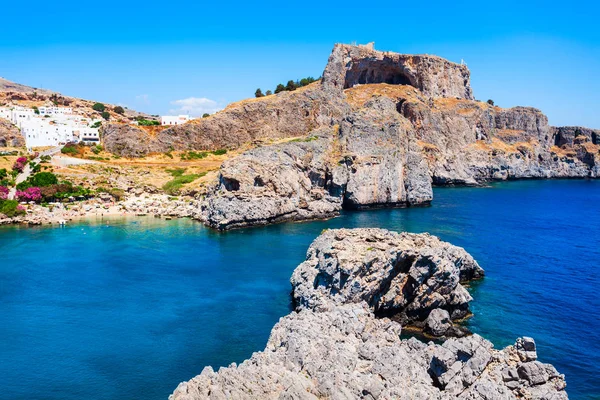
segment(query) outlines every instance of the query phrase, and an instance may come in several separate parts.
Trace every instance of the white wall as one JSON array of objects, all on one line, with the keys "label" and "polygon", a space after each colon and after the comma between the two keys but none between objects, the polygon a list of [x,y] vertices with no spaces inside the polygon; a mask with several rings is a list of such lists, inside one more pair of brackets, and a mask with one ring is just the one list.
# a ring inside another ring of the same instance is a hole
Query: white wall
[{"label": "white wall", "polygon": [[161,119],[161,125],[179,125],[183,124],[187,122],[191,119],[189,115],[180,115],[178,116],[162,116]]}]

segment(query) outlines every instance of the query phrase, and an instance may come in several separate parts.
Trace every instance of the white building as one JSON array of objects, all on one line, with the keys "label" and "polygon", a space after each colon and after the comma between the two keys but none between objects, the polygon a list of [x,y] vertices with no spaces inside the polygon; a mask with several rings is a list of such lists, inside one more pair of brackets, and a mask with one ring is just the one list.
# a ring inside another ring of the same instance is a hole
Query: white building
[{"label": "white building", "polygon": [[44,106],[38,108],[39,112],[41,116],[48,115],[52,116],[57,115],[68,115],[73,113],[73,112],[72,108],[68,107],[45,106]]},{"label": "white building", "polygon": [[161,125],[180,125],[185,123],[191,120],[190,116],[188,115],[180,115],[176,116],[161,116]]},{"label": "white building", "polygon": [[87,144],[97,144],[100,140],[99,129],[90,127],[97,121],[87,119],[81,115],[73,114],[72,108],[66,107],[56,107],[52,106],[39,108],[39,114],[36,114],[34,109],[18,106],[13,106],[9,107],[0,107],[0,118],[4,118],[9,120],[19,128],[25,139],[27,148],[63,145],[68,142],[78,142],[82,141]]}]

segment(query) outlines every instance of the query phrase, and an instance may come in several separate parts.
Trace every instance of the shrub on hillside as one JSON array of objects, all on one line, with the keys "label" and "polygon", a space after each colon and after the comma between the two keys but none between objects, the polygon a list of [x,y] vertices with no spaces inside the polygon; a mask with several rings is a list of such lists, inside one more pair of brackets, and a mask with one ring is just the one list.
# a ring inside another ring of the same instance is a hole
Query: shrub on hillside
[{"label": "shrub on hillside", "polygon": [[0,202],[0,214],[4,214],[8,217],[16,217],[14,216],[25,214],[25,209],[18,204],[18,201],[14,200],[4,200]]},{"label": "shrub on hillside", "polygon": [[97,121],[93,124],[92,124],[91,128],[95,128],[94,129],[100,128],[102,123],[100,122],[102,121]]},{"label": "shrub on hillside", "polygon": [[32,186],[42,187],[47,186],[53,185],[58,183],[58,179],[56,175],[50,172],[39,172],[34,175],[28,179]]},{"label": "shrub on hillside", "polygon": [[492,99],[488,99],[490,100],[487,100],[487,104],[492,105],[490,106],[494,106],[494,101]]},{"label": "shrub on hillside", "polygon": [[13,171],[17,171],[18,173],[22,173],[28,161],[29,160],[25,157],[19,157],[15,162],[13,165]]},{"label": "shrub on hillside", "polygon": [[197,174],[181,175],[163,185],[163,190],[167,193],[172,195],[177,194],[183,185],[190,183],[201,177],[207,173],[200,173],[202,174]]},{"label": "shrub on hillside", "polygon": [[285,86],[282,84],[278,84],[275,90],[275,94],[279,93],[286,90]]},{"label": "shrub on hillside", "polygon": [[95,154],[99,154],[103,149],[104,148],[100,145],[95,145],[91,147],[92,152]]},{"label": "shrub on hillside", "polygon": [[39,187],[30,187],[22,191],[21,190],[17,190],[16,194],[16,198],[20,201],[27,201],[27,202],[31,201],[38,202],[42,200],[42,196],[41,191]]},{"label": "shrub on hillside", "polygon": [[71,155],[77,155],[79,152],[76,146],[74,145],[66,145],[61,149],[61,153]]},{"label": "shrub on hillside", "polygon": [[104,112],[106,108],[104,104],[96,102],[92,107],[93,110],[100,112]]},{"label": "shrub on hillside", "polygon": [[123,107],[121,106],[115,106],[113,109],[114,112],[122,115],[123,113],[124,115],[125,111]]},{"label": "shrub on hillside", "polygon": [[260,88],[257,88],[255,92],[255,97],[257,98],[262,97],[265,95],[262,92]]},{"label": "shrub on hillside", "polygon": [[104,120],[109,120],[110,118],[110,113],[106,111],[105,111],[101,113],[102,118],[106,119]]}]

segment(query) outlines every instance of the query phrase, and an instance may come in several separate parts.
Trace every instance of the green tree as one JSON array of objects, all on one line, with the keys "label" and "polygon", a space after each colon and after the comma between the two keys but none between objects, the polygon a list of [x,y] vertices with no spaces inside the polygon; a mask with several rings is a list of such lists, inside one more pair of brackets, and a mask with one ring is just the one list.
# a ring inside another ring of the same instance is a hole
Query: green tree
[{"label": "green tree", "polygon": [[272,95],[272,91],[271,90],[267,90],[265,93],[266,96]]},{"label": "green tree", "polygon": [[312,77],[308,77],[301,79],[299,82],[299,86],[305,86],[310,84],[316,81],[317,80]]},{"label": "green tree", "polygon": [[35,114],[39,115],[40,113],[40,112],[37,106],[33,106],[32,109],[33,109]]},{"label": "green tree", "polygon": [[101,113],[102,118],[106,119],[104,120],[108,120],[110,119],[110,115],[109,112],[105,111]]},{"label": "green tree", "polygon": [[100,112],[104,112],[106,108],[104,104],[100,103],[96,103],[92,106],[93,110]]},{"label": "green tree", "polygon": [[39,172],[34,175],[30,178],[30,182],[29,182],[31,186],[40,187],[48,186],[53,185],[58,183],[58,179],[56,175],[50,172]]},{"label": "green tree", "polygon": [[285,90],[288,91],[292,91],[296,89],[296,85],[294,81],[293,80],[289,80],[286,85]]},{"label": "green tree", "polygon": [[207,113],[206,114],[205,112],[202,116],[202,118],[206,118],[207,117],[211,115]]},{"label": "green tree", "polygon": [[119,114],[123,115],[125,111],[123,107],[121,106],[115,106],[113,109],[114,112]]},{"label": "green tree", "polygon": [[494,101],[490,99],[486,101],[488,102],[487,103],[490,105],[494,106]]},{"label": "green tree", "polygon": [[255,92],[255,97],[257,98],[262,97],[265,95],[262,92],[260,88],[257,88]]},{"label": "green tree", "polygon": [[282,84],[278,84],[275,90],[275,94],[279,93],[286,90],[285,86]]}]

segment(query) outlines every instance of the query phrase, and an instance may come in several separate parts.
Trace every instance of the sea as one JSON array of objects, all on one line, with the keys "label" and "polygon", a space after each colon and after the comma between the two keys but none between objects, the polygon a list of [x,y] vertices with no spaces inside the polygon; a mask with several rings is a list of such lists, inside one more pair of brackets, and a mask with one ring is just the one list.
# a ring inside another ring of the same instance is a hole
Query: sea
[{"label": "sea", "polygon": [[291,311],[289,279],[294,268],[304,260],[308,246],[325,228],[379,227],[397,231],[428,232],[465,249],[472,254],[486,272],[486,277],[469,288],[474,300],[471,305],[474,316],[466,323],[472,331],[492,341],[497,349],[512,344],[518,336],[531,336],[536,340],[540,361],[551,363],[566,376],[568,397],[577,400],[600,400],[600,181],[576,180],[498,182],[483,188],[437,188],[430,207],[346,212],[334,219],[218,232],[186,219],[168,221],[149,217],[92,219],[57,227],[0,227],[0,399],[166,399],[179,383],[201,373],[205,365],[217,368],[240,362],[264,348],[274,323]]}]

